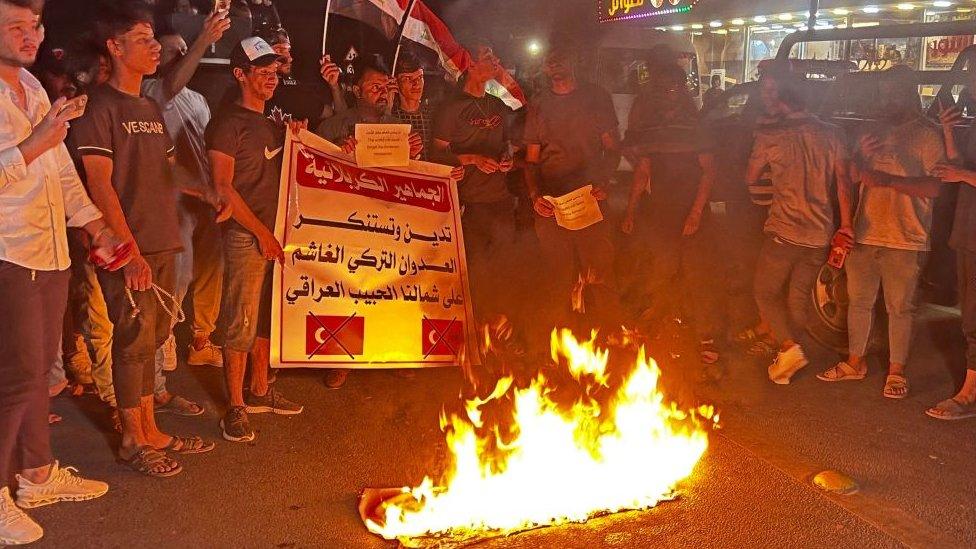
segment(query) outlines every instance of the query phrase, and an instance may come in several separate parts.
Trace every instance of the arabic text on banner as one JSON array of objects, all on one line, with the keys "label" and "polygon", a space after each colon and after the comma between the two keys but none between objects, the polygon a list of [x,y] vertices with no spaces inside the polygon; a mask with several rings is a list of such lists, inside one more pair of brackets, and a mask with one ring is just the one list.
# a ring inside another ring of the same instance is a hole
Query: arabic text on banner
[{"label": "arabic text on banner", "polygon": [[334,145],[304,130],[296,140],[290,134],[286,142],[275,234],[285,249],[285,265],[275,269],[272,315],[272,364],[279,367],[399,368],[455,365],[466,356],[463,350],[474,336],[457,192],[449,180],[450,167],[414,162],[404,168],[361,168]]}]

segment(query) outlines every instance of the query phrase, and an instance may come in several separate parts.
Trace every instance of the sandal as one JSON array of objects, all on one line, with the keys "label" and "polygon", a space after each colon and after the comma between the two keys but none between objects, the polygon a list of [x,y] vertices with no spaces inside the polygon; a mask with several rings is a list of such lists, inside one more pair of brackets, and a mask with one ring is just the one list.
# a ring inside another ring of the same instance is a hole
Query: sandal
[{"label": "sandal", "polygon": [[721,357],[713,339],[699,341],[699,349],[700,357],[702,364],[708,365],[712,365],[718,362]]},{"label": "sandal", "polygon": [[925,412],[928,416],[942,420],[958,420],[976,417],[976,402],[967,404],[961,403],[953,398],[949,398],[939,403]]},{"label": "sandal", "polygon": [[758,341],[768,339],[768,332],[761,333],[752,328],[749,328],[734,335],[733,340],[738,343],[743,344],[752,343]]},{"label": "sandal", "polygon": [[776,355],[778,351],[774,342],[768,339],[761,339],[753,342],[747,350],[747,355],[757,357],[770,358]]},{"label": "sandal", "polygon": [[850,381],[863,380],[866,376],[866,372],[859,371],[845,361],[841,361],[836,365],[815,376],[822,381],[830,382],[843,381]]},{"label": "sandal", "polygon": [[169,457],[164,453],[147,446],[142,446],[133,455],[127,458],[119,456],[119,462],[127,466],[133,470],[148,476],[158,478],[165,478],[174,476],[182,472],[182,466],[177,462]]},{"label": "sandal", "polygon": [[187,437],[171,436],[171,441],[160,451],[169,451],[178,454],[199,454],[209,452],[215,448],[215,443],[211,441],[204,441],[201,437],[197,436]]},{"label": "sandal", "polygon": [[203,407],[192,401],[176,395],[172,395],[170,399],[164,404],[156,403],[155,411],[159,413],[171,413],[179,416],[190,417],[202,415],[205,411]]},{"label": "sandal", "polygon": [[883,391],[883,396],[887,398],[896,399],[903,399],[908,395],[909,385],[905,376],[897,374],[889,374],[886,379],[885,385]]}]

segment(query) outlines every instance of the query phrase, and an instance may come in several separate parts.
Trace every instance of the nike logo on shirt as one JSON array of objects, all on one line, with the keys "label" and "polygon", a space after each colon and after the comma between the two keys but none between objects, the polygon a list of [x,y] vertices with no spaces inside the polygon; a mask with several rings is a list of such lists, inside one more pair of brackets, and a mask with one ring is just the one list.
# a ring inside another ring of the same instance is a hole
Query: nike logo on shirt
[{"label": "nike logo on shirt", "polygon": [[264,153],[267,160],[272,160],[276,155],[277,157],[278,153],[282,151],[283,147],[279,147],[272,151],[267,148],[269,147],[265,147],[265,149]]}]

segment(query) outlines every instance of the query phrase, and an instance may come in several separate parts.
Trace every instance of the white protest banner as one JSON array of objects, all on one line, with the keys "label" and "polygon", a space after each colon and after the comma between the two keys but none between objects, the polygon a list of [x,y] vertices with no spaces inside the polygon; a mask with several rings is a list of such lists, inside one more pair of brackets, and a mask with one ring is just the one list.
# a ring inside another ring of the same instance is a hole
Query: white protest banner
[{"label": "white protest banner", "polygon": [[275,234],[284,247],[286,264],[275,268],[272,314],[271,363],[277,367],[405,368],[455,365],[465,358],[464,348],[476,349],[456,186],[449,181],[450,167],[413,161],[407,168],[361,168],[336,146],[304,130],[296,139],[290,132],[286,141]]}]

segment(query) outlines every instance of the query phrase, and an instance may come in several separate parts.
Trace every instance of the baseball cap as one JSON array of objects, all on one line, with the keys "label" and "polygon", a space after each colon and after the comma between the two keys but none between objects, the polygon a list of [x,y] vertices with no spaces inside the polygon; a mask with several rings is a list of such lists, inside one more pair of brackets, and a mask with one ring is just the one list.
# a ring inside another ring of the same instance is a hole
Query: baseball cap
[{"label": "baseball cap", "polygon": [[279,56],[265,40],[259,37],[249,37],[244,39],[235,47],[230,56],[230,63],[232,68],[242,68],[248,66],[266,66],[283,59]]}]

